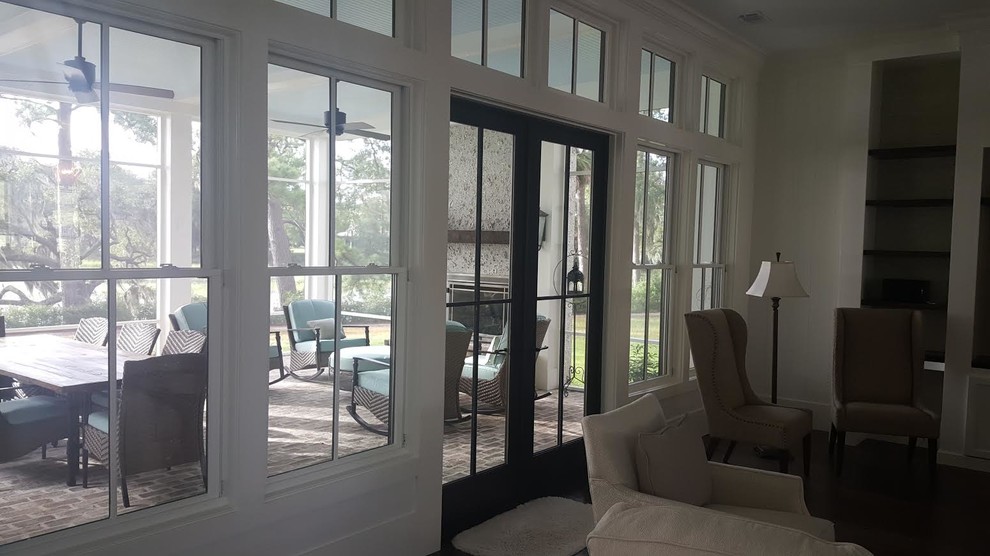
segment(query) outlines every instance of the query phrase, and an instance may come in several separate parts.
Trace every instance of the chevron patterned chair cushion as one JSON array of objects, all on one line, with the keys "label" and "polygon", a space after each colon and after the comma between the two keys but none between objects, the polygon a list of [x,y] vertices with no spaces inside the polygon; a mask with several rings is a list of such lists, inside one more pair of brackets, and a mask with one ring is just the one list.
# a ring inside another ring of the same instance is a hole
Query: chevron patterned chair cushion
[{"label": "chevron patterned chair cushion", "polygon": [[74,337],[76,341],[97,345],[106,345],[108,337],[108,319],[101,317],[94,317],[80,319]]},{"label": "chevron patterned chair cushion", "polygon": [[127,323],[122,325],[118,337],[117,347],[119,351],[138,354],[151,355],[160,332],[159,328],[153,323]]},{"label": "chevron patterned chair cushion", "polygon": [[167,355],[187,353],[199,353],[203,351],[207,341],[207,336],[201,332],[190,330],[176,330],[170,332],[166,338],[163,348],[162,354]]}]

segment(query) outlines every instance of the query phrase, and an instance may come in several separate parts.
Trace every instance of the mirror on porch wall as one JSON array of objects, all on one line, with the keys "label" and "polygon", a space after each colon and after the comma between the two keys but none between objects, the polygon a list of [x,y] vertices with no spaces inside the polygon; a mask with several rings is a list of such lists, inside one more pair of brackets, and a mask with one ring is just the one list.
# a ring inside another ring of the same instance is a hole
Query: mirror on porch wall
[{"label": "mirror on porch wall", "polygon": [[268,475],[272,476],[389,445],[393,441],[395,418],[394,326],[396,274],[392,273],[392,132],[394,92],[389,90],[275,64],[269,65],[268,209],[270,288]]},{"label": "mirror on porch wall", "polygon": [[506,408],[508,404],[508,371],[511,355],[508,344],[511,297],[510,271],[515,139],[511,134],[451,122],[447,265],[446,383],[445,387],[443,477],[445,484],[504,464],[506,460]]},{"label": "mirror on porch wall", "polygon": [[[191,36],[183,42],[0,2],[5,37],[19,36],[18,47],[0,51],[0,365],[0,545],[166,503],[207,492],[206,400],[209,376],[205,352],[208,335],[206,303],[215,268],[202,265],[201,106],[203,42]],[[149,66],[146,53],[155,51],[157,63]]]}]

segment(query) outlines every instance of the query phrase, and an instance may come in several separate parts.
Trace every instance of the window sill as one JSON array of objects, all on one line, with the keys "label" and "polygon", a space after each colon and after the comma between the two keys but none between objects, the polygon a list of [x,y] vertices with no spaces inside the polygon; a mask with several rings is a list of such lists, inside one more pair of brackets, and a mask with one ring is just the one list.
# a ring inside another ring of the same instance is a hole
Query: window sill
[{"label": "window sill", "polygon": [[328,486],[336,485],[329,499],[322,497],[328,503],[338,499],[343,500],[367,490],[367,482],[371,480],[376,484],[384,485],[393,481],[403,481],[417,473],[415,463],[417,459],[408,449],[393,445],[366,452],[292,471],[269,478],[265,496],[267,502]]},{"label": "window sill", "polygon": [[662,400],[696,390],[697,387],[695,378],[692,377],[682,382],[675,382],[665,379],[661,379],[630,385],[627,403],[647,393],[650,393]]}]

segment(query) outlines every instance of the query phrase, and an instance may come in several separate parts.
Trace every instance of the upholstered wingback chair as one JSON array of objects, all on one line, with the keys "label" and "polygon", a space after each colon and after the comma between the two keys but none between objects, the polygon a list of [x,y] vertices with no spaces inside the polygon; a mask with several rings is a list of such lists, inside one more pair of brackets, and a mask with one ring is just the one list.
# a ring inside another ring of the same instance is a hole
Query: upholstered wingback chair
[{"label": "upholstered wingback chair", "polygon": [[[604,414],[586,416],[582,421],[592,503],[596,523],[616,504],[625,503],[637,506],[665,506],[681,508],[698,508],[685,503],[640,492],[636,458],[637,442],[641,433],[653,433],[663,428],[666,421],[658,399],[649,393],[633,402]],[[708,461],[712,484],[710,503],[703,507],[718,516],[731,513],[737,519],[774,523],[801,530],[829,541],[834,540],[834,528],[832,522],[811,516],[805,504],[802,478],[795,476]]]},{"label": "upholstered wingback chair", "polygon": [[798,442],[803,442],[805,477],[810,473],[810,435],[812,428],[812,415],[810,411],[771,404],[758,397],[751,388],[746,371],[747,328],[744,319],[735,311],[728,309],[714,309],[689,313],[685,317],[700,390],[708,421],[711,440],[709,458],[722,438],[730,442],[722,462],[727,462],[737,441],[775,448],[780,451],[779,465],[781,472],[786,473],[791,453],[795,451]]},{"label": "upholstered wingback chair", "polygon": [[903,309],[880,309],[838,308],[836,312],[832,427],[828,451],[833,452],[837,443],[836,472],[841,475],[846,432],[855,432],[905,436],[909,437],[909,458],[912,454],[918,437],[927,438],[931,473],[936,471],[937,441],[940,430],[940,416],[924,405],[921,398],[921,379],[924,362],[921,316],[919,312]]}]

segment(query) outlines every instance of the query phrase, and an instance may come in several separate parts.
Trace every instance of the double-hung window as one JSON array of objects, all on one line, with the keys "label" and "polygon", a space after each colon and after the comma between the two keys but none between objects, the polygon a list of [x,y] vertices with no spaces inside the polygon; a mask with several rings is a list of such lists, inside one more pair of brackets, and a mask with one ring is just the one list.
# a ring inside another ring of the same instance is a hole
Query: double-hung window
[{"label": "double-hung window", "polygon": [[693,260],[692,269],[691,310],[701,310],[722,307],[724,275],[725,268],[723,242],[724,201],[725,197],[724,187],[725,166],[703,161],[697,165],[697,181],[695,195]]},{"label": "double-hung window", "polygon": [[672,176],[674,158],[672,154],[650,150],[642,150],[637,153],[635,210],[633,232],[632,285],[630,332],[629,379],[630,384],[670,375],[668,354],[670,323],[670,298],[674,267],[672,263],[673,246],[671,240]]},{"label": "double-hung window", "polygon": [[[218,419],[222,411],[218,385],[222,335],[209,333],[221,327],[220,290],[220,262],[214,226],[220,219],[216,202],[215,100],[204,89],[202,68],[216,65],[214,44],[208,40],[142,24],[94,16],[75,18],[0,2],[4,21],[46,31],[28,40],[28,28],[21,29],[26,46],[0,52],[0,268],[0,401],[3,411],[0,480],[14,487],[4,494],[5,506],[22,508],[0,518],[0,544],[204,494],[219,492]],[[195,305],[198,322],[182,331],[196,338],[192,344],[174,329],[174,316]],[[154,52],[162,63],[148,64],[147,52]],[[183,380],[160,380],[172,371]],[[157,357],[181,351],[189,357]]]},{"label": "double-hung window", "polygon": [[397,126],[401,89],[396,86],[276,58],[269,67],[268,205],[270,301],[269,475],[274,475],[391,444],[395,437],[397,381],[401,367],[396,359],[396,328],[399,285],[406,281],[398,246]]}]

